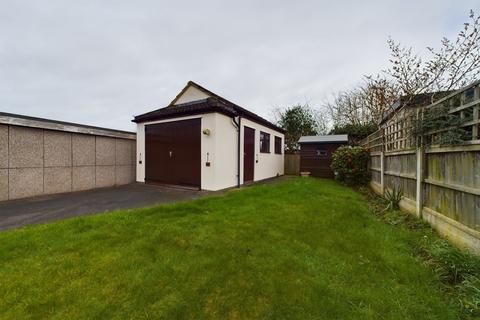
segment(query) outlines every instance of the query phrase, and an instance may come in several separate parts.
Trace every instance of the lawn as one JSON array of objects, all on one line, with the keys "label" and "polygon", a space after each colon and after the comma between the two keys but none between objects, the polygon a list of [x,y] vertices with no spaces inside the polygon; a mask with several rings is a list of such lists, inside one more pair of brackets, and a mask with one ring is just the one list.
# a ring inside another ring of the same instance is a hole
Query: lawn
[{"label": "lawn", "polygon": [[309,178],[296,178],[276,184],[260,185],[188,202],[77,218],[0,233],[0,319],[50,318],[59,319],[158,319],[458,319],[457,310],[450,299],[440,288],[438,277],[415,256],[412,249],[417,236],[406,230],[383,223],[370,212],[363,196],[334,182]]}]

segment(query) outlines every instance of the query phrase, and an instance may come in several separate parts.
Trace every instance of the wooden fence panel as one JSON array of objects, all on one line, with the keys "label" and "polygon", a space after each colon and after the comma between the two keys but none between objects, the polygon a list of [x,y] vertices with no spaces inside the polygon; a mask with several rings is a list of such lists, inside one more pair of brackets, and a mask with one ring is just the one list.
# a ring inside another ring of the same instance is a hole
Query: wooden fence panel
[{"label": "wooden fence panel", "polygon": [[425,177],[425,191],[424,206],[475,230],[480,231],[480,151],[470,150],[460,147],[455,148],[450,148],[449,152],[427,151]]},{"label": "wooden fence panel", "polygon": [[[471,145],[455,146],[457,147],[434,147],[425,149],[383,152],[371,152],[370,168],[372,180],[372,187],[378,194],[383,194],[384,189],[401,188],[403,193],[402,209],[416,214],[428,222],[440,233],[462,247],[466,247],[480,254],[480,144]],[[421,165],[417,163],[420,159]]]},{"label": "wooden fence panel", "polygon": [[379,185],[381,185],[381,169],[382,171],[381,164],[381,154],[371,154],[369,168],[370,166],[371,180],[374,182]]},{"label": "wooden fence panel", "polygon": [[284,157],[284,171],[286,175],[299,175],[300,173],[300,154],[285,154]]},{"label": "wooden fence panel", "polygon": [[[400,205],[404,210],[414,213],[432,225],[433,228],[459,246],[468,248],[480,255],[480,80],[479,80],[427,106],[415,109],[402,108],[382,124],[380,129],[361,141],[361,145],[370,151],[370,169],[372,180],[371,186],[376,193],[384,194],[384,190],[395,186],[403,189],[403,199]],[[423,117],[424,111],[441,105],[449,107],[448,113],[460,116],[463,121],[462,126],[470,136],[463,145],[446,147],[437,145],[439,135],[450,128],[435,130],[415,139],[412,133],[412,121]]]}]

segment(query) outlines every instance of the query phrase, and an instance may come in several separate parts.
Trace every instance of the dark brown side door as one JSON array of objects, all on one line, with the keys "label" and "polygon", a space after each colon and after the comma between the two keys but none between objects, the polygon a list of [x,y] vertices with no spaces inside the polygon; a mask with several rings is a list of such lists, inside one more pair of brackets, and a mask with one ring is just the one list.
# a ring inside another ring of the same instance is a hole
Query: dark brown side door
[{"label": "dark brown side door", "polygon": [[243,164],[244,168],[244,183],[246,182],[253,181],[254,177],[254,167],[255,157],[254,153],[255,143],[255,130],[251,128],[244,126],[244,160]]},{"label": "dark brown side door", "polygon": [[168,184],[192,186],[201,188],[201,119],[188,120],[178,121],[149,125],[145,126],[145,148],[146,182],[163,183]]}]

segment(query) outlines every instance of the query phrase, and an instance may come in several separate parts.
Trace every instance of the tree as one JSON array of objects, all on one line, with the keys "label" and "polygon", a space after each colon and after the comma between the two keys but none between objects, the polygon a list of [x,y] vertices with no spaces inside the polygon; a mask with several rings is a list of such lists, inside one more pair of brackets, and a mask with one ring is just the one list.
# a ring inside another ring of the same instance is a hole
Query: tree
[{"label": "tree", "polygon": [[[427,47],[429,55],[423,58],[414,52],[413,48],[404,46],[390,38],[387,42],[391,52],[390,67],[384,72],[388,75],[396,82],[402,96],[412,97],[417,94],[429,92],[448,91],[457,89],[470,83],[477,79],[480,74],[480,18],[471,10],[469,16],[469,21],[466,22],[454,41],[443,38],[439,49]],[[434,98],[432,95],[432,103]]]},{"label": "tree", "polygon": [[335,125],[329,134],[348,134],[350,144],[357,144],[364,138],[378,130],[377,124],[373,123],[368,123],[364,124],[355,124]]},{"label": "tree", "polygon": [[399,98],[398,87],[395,83],[384,77],[383,75],[378,74],[374,76],[364,76],[364,83],[359,88],[365,107],[368,111],[370,118],[369,123],[379,124],[383,119],[386,113]]},{"label": "tree", "polygon": [[334,126],[338,127],[367,125],[373,123],[378,124],[398,99],[402,98],[402,105],[409,105],[419,94],[430,93],[431,103],[440,98],[450,91],[457,89],[474,81],[480,76],[480,17],[470,10],[469,19],[453,41],[443,37],[439,49],[427,47],[428,55],[423,57],[416,53],[413,48],[404,46],[390,38],[387,42],[391,52],[390,66],[381,73],[373,76],[364,76],[363,81],[353,88],[339,92],[329,101],[324,104],[329,111]]},{"label": "tree", "polygon": [[297,105],[284,109],[276,109],[277,125],[286,130],[285,137],[285,150],[290,151],[295,151],[299,149],[298,141],[301,136],[310,135],[317,135],[326,131],[326,119],[321,113],[313,110],[306,104],[304,105]]},{"label": "tree", "polygon": [[356,89],[345,91],[341,91],[334,95],[333,100],[325,102],[325,106],[329,111],[334,125],[344,125],[349,124],[356,125],[364,123],[369,121],[369,116],[366,109],[364,108],[360,94],[360,92]]},{"label": "tree", "polygon": [[393,83],[380,75],[373,76],[365,76],[363,82],[353,89],[346,91],[341,91],[334,96],[333,100],[325,102],[325,106],[328,110],[335,126],[343,126],[350,125],[355,126],[368,125],[373,123],[377,124],[382,120],[385,113],[388,109],[398,98],[397,89]]}]

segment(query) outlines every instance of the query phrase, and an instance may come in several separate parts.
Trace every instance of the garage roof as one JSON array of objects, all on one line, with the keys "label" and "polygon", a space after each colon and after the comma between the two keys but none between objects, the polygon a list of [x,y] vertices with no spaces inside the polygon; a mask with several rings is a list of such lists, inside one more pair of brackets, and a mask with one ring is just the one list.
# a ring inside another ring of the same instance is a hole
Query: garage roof
[{"label": "garage roof", "polygon": [[[232,117],[236,116],[240,116],[251,120],[282,133],[286,133],[283,129],[250,111],[231,102],[206,89],[192,81],[189,81],[185,87],[167,107],[162,108],[143,114],[134,117],[133,122],[138,123],[176,117],[213,112],[219,112]],[[191,85],[209,95],[209,98],[181,104],[174,104],[178,99]]]},{"label": "garage roof", "polygon": [[103,136],[116,137],[128,139],[136,139],[136,133],[134,132],[113,129],[68,122],[49,119],[28,116],[24,115],[0,112],[0,124],[37,128],[51,130],[68,132],[86,134]]},{"label": "garage roof", "polygon": [[308,136],[303,136],[299,139],[299,143],[321,143],[342,142],[348,142],[348,135],[344,134],[342,135],[328,135]]}]

